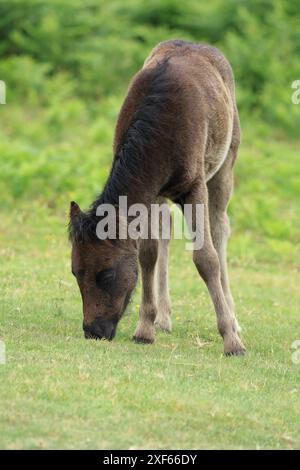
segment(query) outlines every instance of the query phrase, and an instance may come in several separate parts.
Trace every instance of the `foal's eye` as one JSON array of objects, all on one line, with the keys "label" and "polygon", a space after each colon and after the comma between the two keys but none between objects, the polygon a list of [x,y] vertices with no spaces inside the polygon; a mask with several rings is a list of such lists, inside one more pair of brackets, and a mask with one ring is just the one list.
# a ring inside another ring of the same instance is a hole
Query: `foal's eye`
[{"label": "foal's eye", "polygon": [[109,268],[101,271],[96,274],[96,282],[97,286],[104,289],[109,287],[115,279],[116,275],[116,273],[114,269],[113,268]]}]

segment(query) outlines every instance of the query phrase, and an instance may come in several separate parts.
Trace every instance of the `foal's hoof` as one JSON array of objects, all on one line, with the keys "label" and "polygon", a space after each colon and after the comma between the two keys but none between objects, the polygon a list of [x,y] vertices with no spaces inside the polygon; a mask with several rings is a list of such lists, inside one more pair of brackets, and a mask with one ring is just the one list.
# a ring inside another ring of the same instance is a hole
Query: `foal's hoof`
[{"label": "foal's hoof", "polygon": [[225,352],[225,356],[229,357],[230,356],[245,356],[247,352],[246,349],[242,349],[238,350],[229,352]]},{"label": "foal's hoof", "polygon": [[159,329],[164,332],[169,333],[171,332],[172,328],[171,322],[170,318],[157,318],[155,321],[154,325],[156,329]]},{"label": "foal's hoof", "polygon": [[154,341],[154,339],[142,337],[139,337],[135,335],[136,336],[133,336],[134,343],[135,342],[139,344],[152,344]]},{"label": "foal's hoof", "polygon": [[149,344],[153,343],[155,338],[155,331],[153,323],[147,322],[139,322],[134,334],[133,339],[136,343]]},{"label": "foal's hoof", "polygon": [[224,354],[227,356],[242,356],[246,354],[246,349],[239,337],[240,336],[234,335],[229,335],[231,336],[224,337]]}]

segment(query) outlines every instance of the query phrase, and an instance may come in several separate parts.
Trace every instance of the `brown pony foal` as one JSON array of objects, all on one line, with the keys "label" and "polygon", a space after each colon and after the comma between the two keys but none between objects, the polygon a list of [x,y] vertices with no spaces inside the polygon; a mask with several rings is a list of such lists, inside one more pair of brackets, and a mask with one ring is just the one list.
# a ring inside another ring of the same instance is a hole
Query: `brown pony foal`
[{"label": "brown pony foal", "polygon": [[[166,197],[179,204],[204,204],[204,239],[203,248],[193,250],[193,260],[209,291],[216,313],[219,332],[223,338],[225,354],[243,354],[246,350],[240,339],[227,272],[226,247],[229,231],[227,208],[233,185],[233,168],[240,140],[239,118],[236,106],[233,74],[229,63],[216,48],[184,41],[174,40],[158,44],[147,58],[143,67],[133,78],[118,118],[113,148],[114,154],[112,169],[103,191],[87,212],[82,212],[75,202],[70,203],[70,237],[72,244],[72,271],[78,282],[83,302],[83,327],[86,338],[113,338],[119,321],[128,303],[137,280],[138,259],[140,263],[143,283],[139,322],[133,338],[138,342],[153,343],[156,326],[166,331],[171,331],[170,308],[167,273],[168,241],[163,239],[135,240],[101,240],[97,238],[96,227],[99,217],[95,214],[99,205],[109,203],[118,209],[118,196],[128,196],[128,205],[141,202],[148,207],[156,201],[162,202]],[[198,230],[193,219],[193,230]]]}]

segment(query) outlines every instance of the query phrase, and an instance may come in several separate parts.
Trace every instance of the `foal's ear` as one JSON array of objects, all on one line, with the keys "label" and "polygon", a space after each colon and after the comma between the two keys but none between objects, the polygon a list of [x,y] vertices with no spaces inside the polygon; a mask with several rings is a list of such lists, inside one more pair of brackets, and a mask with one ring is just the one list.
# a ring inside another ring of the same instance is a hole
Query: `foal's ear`
[{"label": "foal's ear", "polygon": [[70,219],[72,219],[77,216],[81,213],[81,210],[79,206],[75,201],[71,201],[70,206]]}]

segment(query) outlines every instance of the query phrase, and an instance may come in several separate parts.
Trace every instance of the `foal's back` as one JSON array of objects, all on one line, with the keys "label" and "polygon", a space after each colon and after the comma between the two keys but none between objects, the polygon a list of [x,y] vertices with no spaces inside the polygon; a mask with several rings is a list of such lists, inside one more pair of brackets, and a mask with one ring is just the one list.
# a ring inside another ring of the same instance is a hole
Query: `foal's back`
[{"label": "foal's back", "polygon": [[126,98],[120,113],[115,136],[114,148],[116,153],[124,138],[137,110],[142,106],[148,93],[154,93],[150,86],[160,73],[165,88],[157,98],[158,103],[166,94],[165,105],[158,114],[160,133],[153,137],[159,140],[156,151],[152,153],[151,158],[156,158],[167,177],[161,193],[174,199],[178,193],[185,191],[200,177],[207,181],[217,172],[225,160],[235,132],[238,132],[238,121],[235,100],[233,73],[227,60],[215,47],[176,40],[161,43],[153,49],[140,72],[133,78]]}]

